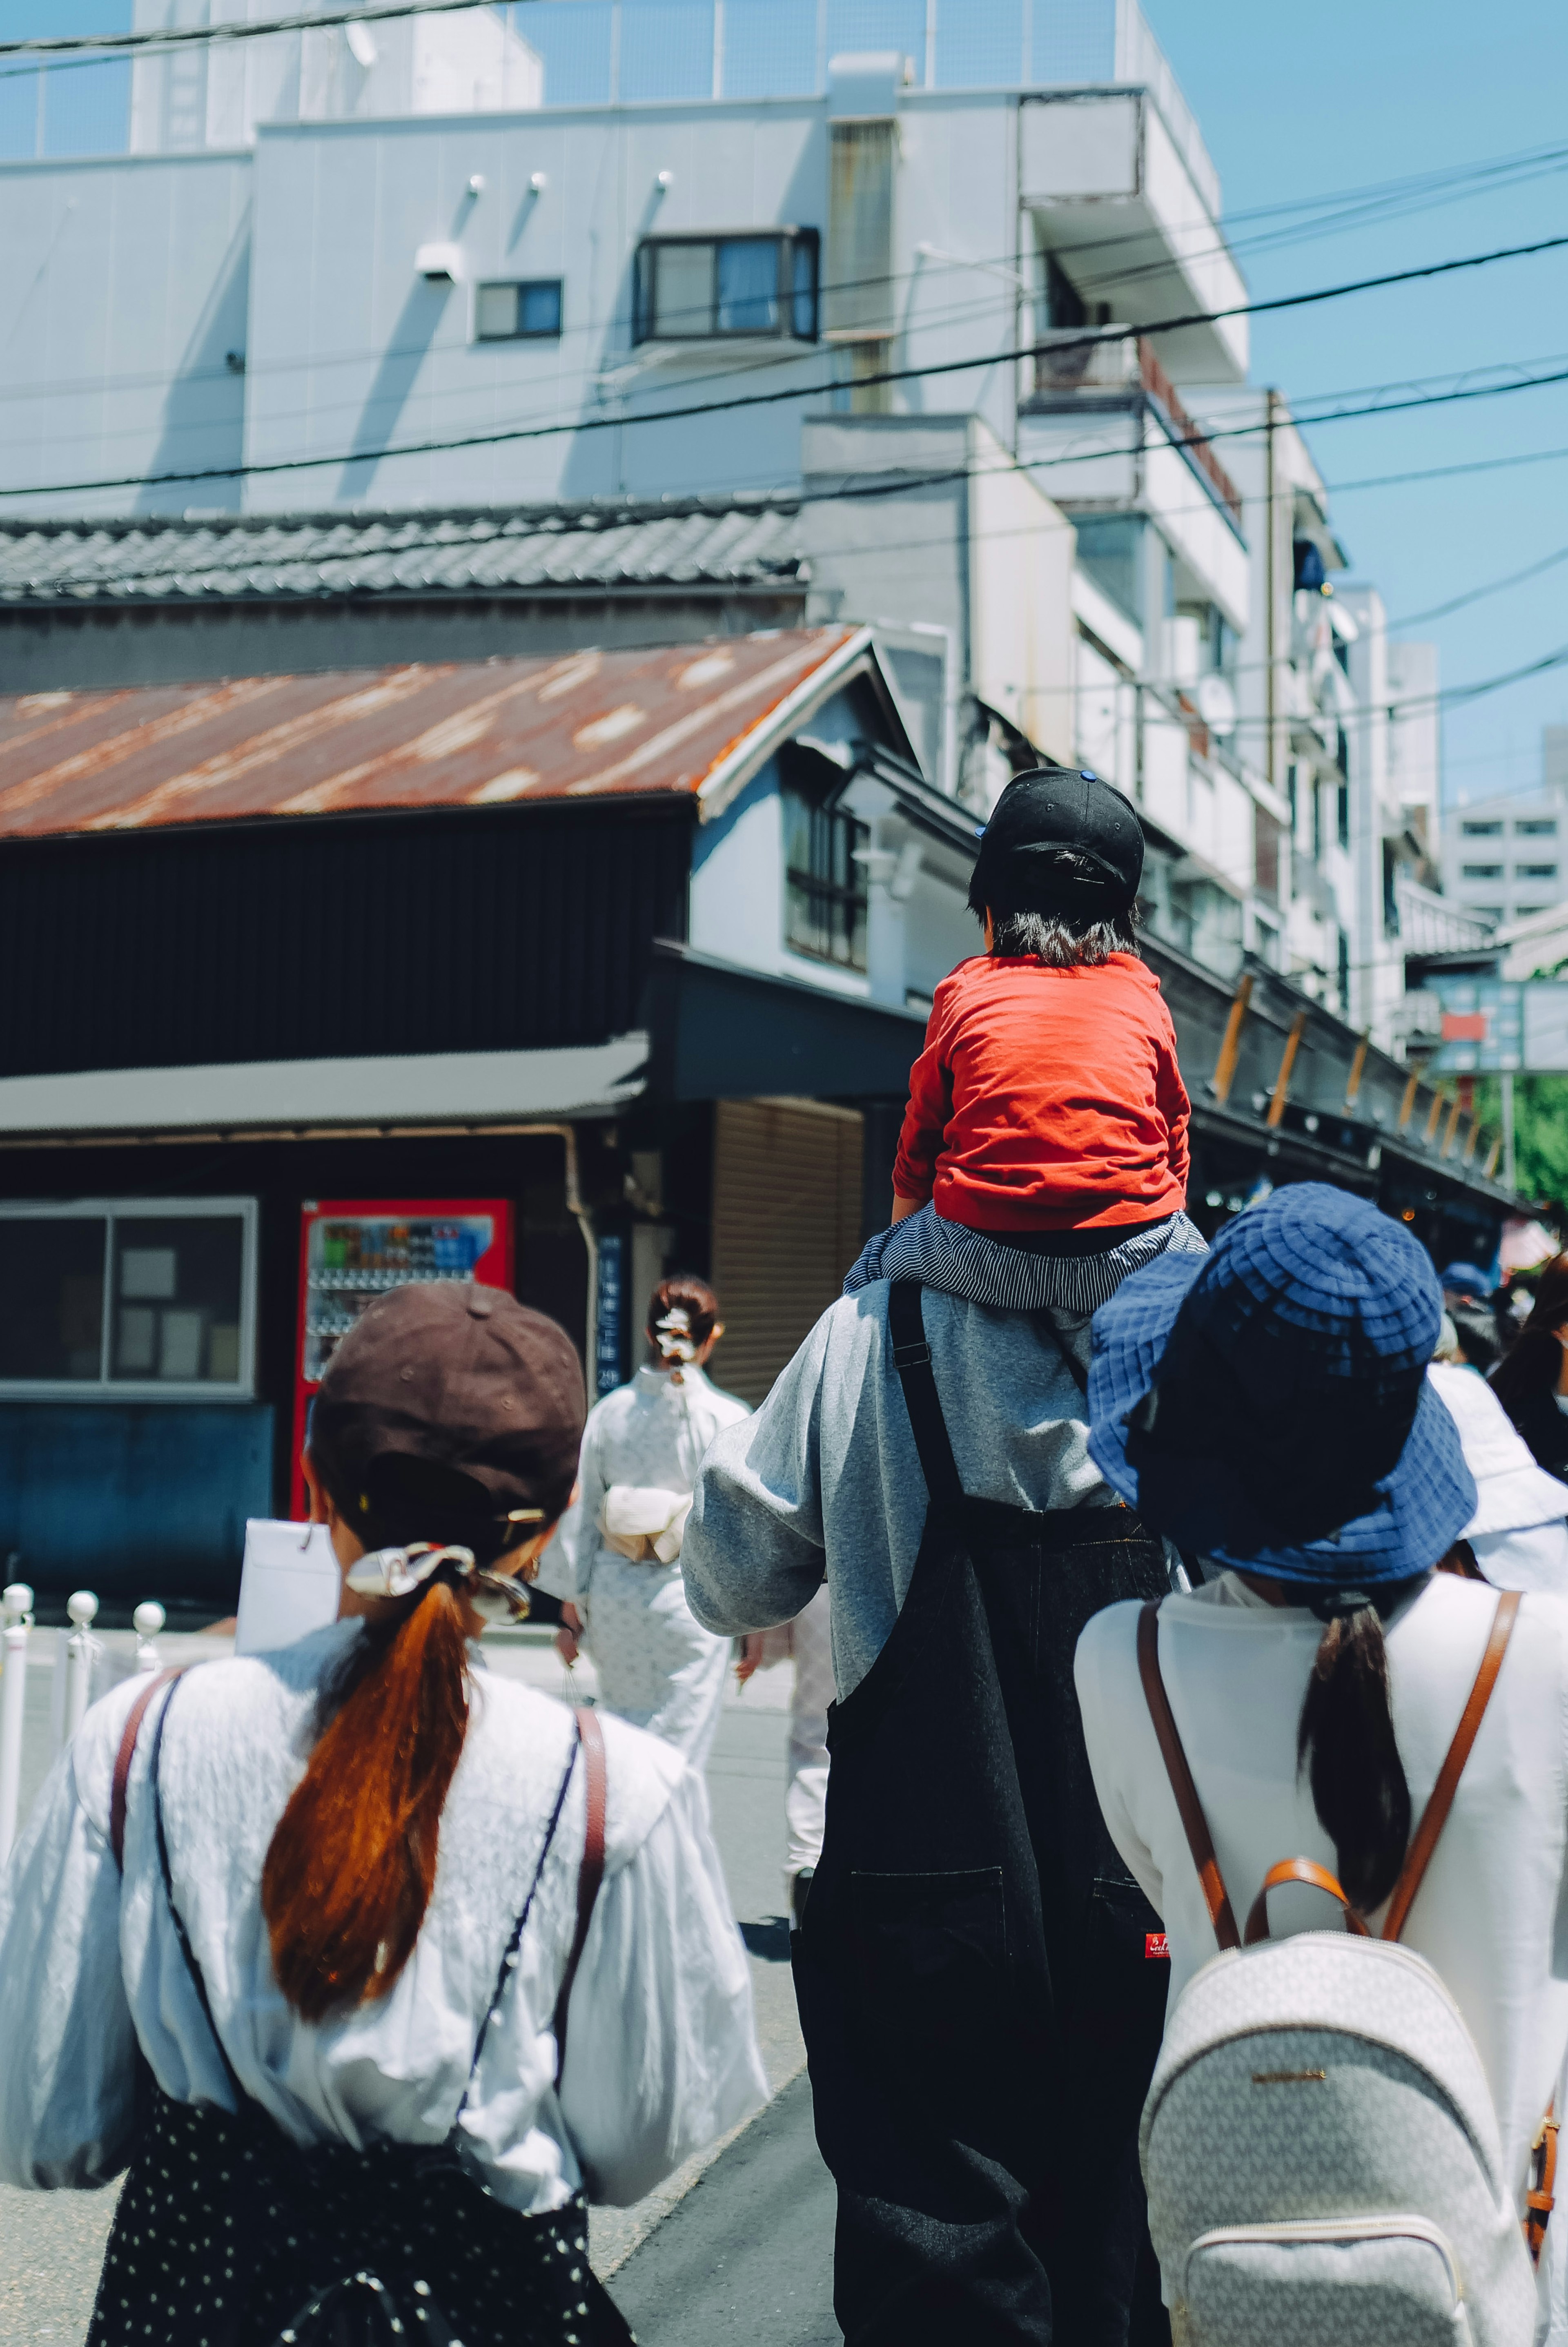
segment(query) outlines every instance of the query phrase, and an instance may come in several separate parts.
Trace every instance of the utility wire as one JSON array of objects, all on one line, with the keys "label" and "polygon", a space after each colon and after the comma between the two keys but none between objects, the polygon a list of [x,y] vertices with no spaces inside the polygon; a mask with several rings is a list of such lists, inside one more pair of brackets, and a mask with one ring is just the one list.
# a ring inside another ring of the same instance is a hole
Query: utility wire
[{"label": "utility wire", "polygon": [[[629,415],[589,416],[423,442],[291,457],[0,490],[0,497],[50,496],[212,479],[225,480],[381,461],[384,458],[439,453],[716,415],[823,395],[840,386],[830,382],[782,387]],[[1294,294],[1191,312],[1152,322],[1138,330],[1145,337],[1241,316],[1254,316],[1308,306],[1365,292],[1431,279],[1568,247],[1568,233],[1342,282]],[[992,369],[1040,355],[1126,340],[1120,326],[962,359],[876,371],[856,378],[856,389]],[[1194,436],[1182,445],[1258,432],[1255,425]],[[1433,404],[1419,400],[1389,405],[1375,412],[1393,413],[1400,405]]]},{"label": "utility wire", "polygon": [[31,56],[46,64],[53,57],[84,54],[97,56],[152,50],[166,50],[263,37],[282,32],[332,28],[354,23],[374,24],[417,15],[448,14],[475,9],[481,0],[370,0],[370,4],[345,6],[317,12],[310,9],[273,18],[118,33],[41,36],[0,42],[0,56]]}]

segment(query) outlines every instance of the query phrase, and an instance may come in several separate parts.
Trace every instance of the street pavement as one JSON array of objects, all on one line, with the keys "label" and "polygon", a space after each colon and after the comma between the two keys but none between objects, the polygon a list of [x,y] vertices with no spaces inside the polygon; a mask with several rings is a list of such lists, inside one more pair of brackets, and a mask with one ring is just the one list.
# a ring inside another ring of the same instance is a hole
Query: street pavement
[{"label": "street pavement", "polygon": [[[749,2347],[814,2347],[840,2338],[831,2314],[832,2186],[815,2149],[784,1916],[784,1794],[790,1667],[784,1664],[728,1698],[707,1774],[714,1829],[751,1965],[764,2061],[775,2100],[750,2125],[695,2158],[635,2209],[590,2212],[591,2260],[629,2316],[642,2347],[697,2347],[745,2335]],[[0,2347],[81,2347],[115,2203],[116,2187],[97,2193],[20,2194],[0,2187]],[[486,1637],[488,1666],[576,1701],[592,1700],[597,1686],[587,1660],[567,1674],[543,1632]],[[23,1797],[25,1815],[51,1763],[52,1633],[38,1633],[29,1676]],[[231,1650],[227,1637],[198,1633],[159,1639],[159,1662],[190,1663]],[[136,1642],[129,1633],[108,1633],[103,1643],[118,1665],[128,1662]]]}]

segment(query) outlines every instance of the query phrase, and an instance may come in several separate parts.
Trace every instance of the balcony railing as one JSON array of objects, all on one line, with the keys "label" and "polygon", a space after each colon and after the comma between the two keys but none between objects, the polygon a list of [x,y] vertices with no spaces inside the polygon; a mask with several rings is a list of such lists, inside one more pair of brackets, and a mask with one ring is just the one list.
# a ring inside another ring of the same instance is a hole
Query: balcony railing
[{"label": "balcony railing", "polygon": [[1141,391],[1155,404],[1175,444],[1191,458],[1240,528],[1243,518],[1242,496],[1184,404],[1147,337],[1111,330],[1111,338],[1094,341],[1071,329],[1044,334],[1036,344],[1034,389],[1037,396]]}]

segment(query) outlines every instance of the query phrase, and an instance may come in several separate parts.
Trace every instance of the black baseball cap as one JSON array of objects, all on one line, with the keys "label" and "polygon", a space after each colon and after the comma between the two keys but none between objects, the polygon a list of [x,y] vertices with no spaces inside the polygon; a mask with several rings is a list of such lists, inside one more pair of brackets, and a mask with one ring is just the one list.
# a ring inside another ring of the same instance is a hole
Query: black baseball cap
[{"label": "black baseball cap", "polygon": [[1051,766],[1019,774],[1005,787],[983,832],[968,897],[970,908],[980,915],[988,905],[997,912],[1063,912],[1081,917],[1108,917],[1127,910],[1137,897],[1145,846],[1138,816],[1126,796],[1091,772]]},{"label": "black baseball cap", "polygon": [[335,1349],[312,1409],[309,1446],[335,1500],[369,1546],[412,1538],[463,1539],[472,1518],[471,1546],[496,1553],[560,1515],[570,1498],[585,1414],[584,1384],[576,1349],[561,1327],[498,1288],[457,1281],[409,1284],[377,1297]]}]

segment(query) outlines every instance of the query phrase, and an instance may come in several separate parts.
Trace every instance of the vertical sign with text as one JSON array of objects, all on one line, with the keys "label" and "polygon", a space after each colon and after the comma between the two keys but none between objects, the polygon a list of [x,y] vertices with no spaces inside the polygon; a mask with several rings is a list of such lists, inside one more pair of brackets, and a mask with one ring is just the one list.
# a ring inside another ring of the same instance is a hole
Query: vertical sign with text
[{"label": "vertical sign with text", "polygon": [[622,1381],[621,1359],[624,1309],[624,1239],[620,1234],[608,1234],[599,1239],[596,1324],[594,1339],[596,1395],[600,1398],[615,1389]]}]

